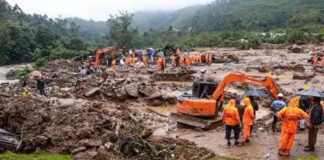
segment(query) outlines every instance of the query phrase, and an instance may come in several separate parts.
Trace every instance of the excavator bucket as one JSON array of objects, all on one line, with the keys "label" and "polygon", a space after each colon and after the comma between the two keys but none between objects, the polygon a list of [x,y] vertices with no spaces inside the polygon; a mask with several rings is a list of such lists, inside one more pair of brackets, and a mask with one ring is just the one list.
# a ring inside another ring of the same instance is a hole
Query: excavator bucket
[{"label": "excavator bucket", "polygon": [[190,126],[191,126],[203,129],[210,129],[218,127],[222,125],[223,125],[222,119],[220,117],[210,118],[207,119],[195,117],[193,116],[180,113],[171,113],[171,118],[177,121],[177,123],[184,124]]}]

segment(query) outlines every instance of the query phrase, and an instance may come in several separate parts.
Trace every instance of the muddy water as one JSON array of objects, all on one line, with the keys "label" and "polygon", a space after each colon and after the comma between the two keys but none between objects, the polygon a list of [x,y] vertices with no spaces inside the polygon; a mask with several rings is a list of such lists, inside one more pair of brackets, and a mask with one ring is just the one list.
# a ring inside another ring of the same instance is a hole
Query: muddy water
[{"label": "muddy water", "polygon": [[21,64],[17,65],[12,65],[0,66],[0,83],[15,83],[19,81],[17,80],[7,80],[5,74],[6,76],[6,73],[12,69],[22,68],[26,66],[27,65],[29,67],[32,65],[30,64]]}]

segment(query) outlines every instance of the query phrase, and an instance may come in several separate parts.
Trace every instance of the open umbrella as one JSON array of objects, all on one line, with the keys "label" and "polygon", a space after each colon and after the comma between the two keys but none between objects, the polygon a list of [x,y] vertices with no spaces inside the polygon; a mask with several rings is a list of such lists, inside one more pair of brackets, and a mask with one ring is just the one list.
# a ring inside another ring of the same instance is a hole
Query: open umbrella
[{"label": "open umbrella", "polygon": [[320,97],[320,98],[324,97],[324,95],[321,91],[311,90],[307,89],[309,90],[303,90],[296,92],[296,95],[301,95],[313,97]]},{"label": "open umbrella", "polygon": [[247,96],[262,97],[268,96],[266,92],[264,90],[256,89],[250,89],[252,90],[248,90],[242,95]]}]

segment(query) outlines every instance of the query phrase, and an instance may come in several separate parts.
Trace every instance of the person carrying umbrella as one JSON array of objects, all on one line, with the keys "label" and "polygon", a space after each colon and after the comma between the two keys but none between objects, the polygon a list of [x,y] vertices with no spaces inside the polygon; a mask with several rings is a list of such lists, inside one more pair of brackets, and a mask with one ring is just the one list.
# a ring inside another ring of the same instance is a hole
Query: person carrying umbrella
[{"label": "person carrying umbrella", "polygon": [[274,132],[276,132],[276,125],[278,121],[278,117],[276,115],[277,113],[285,107],[286,107],[286,102],[284,101],[284,97],[282,93],[279,93],[278,95],[278,99],[272,102],[271,106],[271,110],[273,114],[272,130]]}]

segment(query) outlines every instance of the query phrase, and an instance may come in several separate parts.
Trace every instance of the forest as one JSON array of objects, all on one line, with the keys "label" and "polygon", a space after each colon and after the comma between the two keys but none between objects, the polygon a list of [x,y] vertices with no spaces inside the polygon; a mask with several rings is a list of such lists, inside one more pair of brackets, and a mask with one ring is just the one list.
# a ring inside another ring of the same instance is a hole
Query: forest
[{"label": "forest", "polygon": [[[162,11],[140,12],[130,13],[126,11],[107,17],[107,22],[101,21],[86,20],[75,17],[65,17],[51,18],[46,15],[34,14],[27,14],[17,5],[11,6],[4,0],[0,0],[0,64],[8,64],[28,62],[34,62],[38,65],[50,60],[61,58],[69,58],[86,53],[90,53],[101,47],[113,45],[130,48],[139,47],[137,48],[152,47],[161,48],[167,45],[182,47],[237,47],[245,49],[256,48],[262,43],[282,43],[293,44],[318,43],[324,41],[324,1],[312,0],[216,0],[211,3],[204,5],[191,6],[175,11]],[[122,29],[117,29],[122,25]],[[118,19],[122,21],[115,21]]]}]

